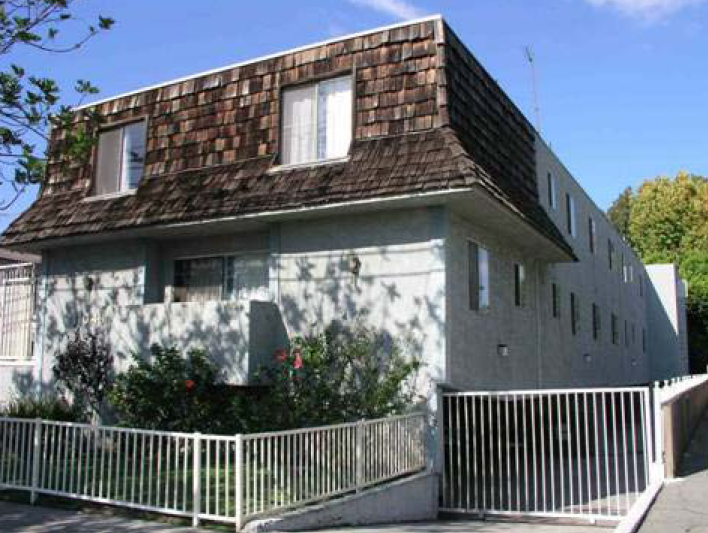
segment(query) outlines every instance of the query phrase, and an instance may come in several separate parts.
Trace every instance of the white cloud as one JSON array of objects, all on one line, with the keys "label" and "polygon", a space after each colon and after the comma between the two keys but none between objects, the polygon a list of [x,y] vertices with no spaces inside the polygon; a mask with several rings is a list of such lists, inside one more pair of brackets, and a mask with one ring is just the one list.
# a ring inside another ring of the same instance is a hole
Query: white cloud
[{"label": "white cloud", "polygon": [[611,7],[631,16],[648,20],[655,20],[669,15],[685,7],[706,3],[708,0],[585,0],[594,5],[604,7]]},{"label": "white cloud", "polygon": [[399,19],[406,20],[420,18],[424,16],[424,12],[406,0],[349,0],[350,3],[364,7],[368,7]]}]

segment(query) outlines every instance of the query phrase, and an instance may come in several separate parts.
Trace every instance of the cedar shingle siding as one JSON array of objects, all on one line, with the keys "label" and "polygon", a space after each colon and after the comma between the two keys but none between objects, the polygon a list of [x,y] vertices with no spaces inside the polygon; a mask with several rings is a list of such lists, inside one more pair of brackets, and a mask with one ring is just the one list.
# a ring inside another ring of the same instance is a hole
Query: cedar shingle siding
[{"label": "cedar shingle siding", "polygon": [[[3,244],[18,244],[91,233],[319,205],[479,185],[566,250],[568,246],[538,203],[534,169],[533,131],[529,123],[443,22],[435,19],[286,54],[113,99],[93,107],[105,118],[105,126],[144,117],[148,119],[145,173],[135,195],[85,202],[80,201],[91,194],[94,156],[86,165],[51,162],[40,198],[3,233]],[[269,173],[278,163],[280,89],[286,86],[347,73],[355,75],[354,134],[349,161]],[[53,142],[61,143],[61,132],[54,132]],[[77,111],[79,121],[85,111]]]}]

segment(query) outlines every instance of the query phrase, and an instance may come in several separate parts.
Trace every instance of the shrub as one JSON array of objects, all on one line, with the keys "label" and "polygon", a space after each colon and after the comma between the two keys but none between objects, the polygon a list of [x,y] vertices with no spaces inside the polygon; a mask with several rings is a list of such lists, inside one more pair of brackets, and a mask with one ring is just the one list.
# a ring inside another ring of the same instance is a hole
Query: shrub
[{"label": "shrub", "polygon": [[416,401],[413,381],[421,365],[419,361],[405,357],[398,342],[381,332],[356,325],[350,328],[333,323],[320,334],[295,338],[289,351],[283,349],[276,352],[274,364],[260,372],[261,381],[268,386],[268,392],[257,399],[246,402],[242,400],[238,410],[248,421],[248,429],[252,431],[283,429],[347,422],[365,418],[377,418],[409,411]]},{"label": "shrub", "polygon": [[143,359],[133,356],[134,364],[125,372],[117,376],[109,398],[121,425],[132,427],[176,431],[214,433],[233,432],[238,424],[231,416],[228,389],[221,381],[218,370],[203,350],[192,350],[184,356],[174,347],[168,348],[152,345],[150,359]]},{"label": "shrub", "polygon": [[88,330],[83,331],[78,327],[64,351],[57,354],[53,368],[53,373],[59,387],[71,394],[73,404],[79,412],[96,415],[100,413],[105,397],[110,387],[113,369],[113,357],[109,346],[100,332]]},{"label": "shrub", "polygon": [[30,419],[39,418],[47,420],[70,422],[79,422],[84,421],[82,413],[63,399],[55,396],[47,395],[48,396],[30,397],[20,397],[12,399],[1,411],[2,416],[14,418],[22,418]]}]

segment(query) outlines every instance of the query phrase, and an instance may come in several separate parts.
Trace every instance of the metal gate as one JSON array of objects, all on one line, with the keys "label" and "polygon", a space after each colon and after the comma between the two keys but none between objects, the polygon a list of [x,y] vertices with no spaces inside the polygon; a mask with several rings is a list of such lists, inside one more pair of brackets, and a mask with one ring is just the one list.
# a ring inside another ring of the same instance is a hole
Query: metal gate
[{"label": "metal gate", "polygon": [[444,395],[444,471],[441,492],[441,511],[487,515],[528,516],[619,520],[626,514],[649,484],[652,449],[649,388],[596,388],[588,389],[453,393]]},{"label": "metal gate", "polygon": [[21,361],[29,359],[32,353],[34,305],[35,292],[34,265],[30,264],[0,266],[0,361]]}]

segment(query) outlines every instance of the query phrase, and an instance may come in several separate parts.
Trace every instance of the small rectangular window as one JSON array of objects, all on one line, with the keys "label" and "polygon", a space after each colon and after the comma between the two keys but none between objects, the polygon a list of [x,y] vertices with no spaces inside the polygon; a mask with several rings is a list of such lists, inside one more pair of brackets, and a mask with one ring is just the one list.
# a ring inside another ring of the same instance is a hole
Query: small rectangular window
[{"label": "small rectangular window", "polygon": [[594,340],[598,340],[600,336],[601,328],[601,319],[600,312],[599,308],[597,304],[593,303],[592,308],[592,314],[593,336]]},{"label": "small rectangular window", "polygon": [[611,339],[613,344],[616,345],[619,343],[618,319],[613,312],[611,315]]},{"label": "small rectangular window", "polygon": [[352,135],[352,80],[350,76],[345,76],[308,85],[284,89],[282,101],[282,163],[286,165],[307,163],[344,157],[348,153]]},{"label": "small rectangular window", "polygon": [[99,132],[94,191],[94,195],[102,195],[128,191],[137,188],[142,177],[145,162],[146,140],[146,122],[142,120],[133,123]]},{"label": "small rectangular window", "polygon": [[566,193],[566,200],[567,230],[572,237],[576,236],[575,208],[575,204],[574,199],[569,193]]},{"label": "small rectangular window", "polygon": [[588,217],[588,240],[589,250],[591,254],[595,254],[596,242],[596,226],[595,222],[592,217]]},{"label": "small rectangular window", "polygon": [[579,312],[577,299],[575,293],[571,292],[570,295],[570,300],[571,322],[571,330],[573,335],[576,335],[578,331],[579,321]]},{"label": "small rectangular window", "polygon": [[515,305],[518,307],[523,307],[525,304],[525,292],[526,278],[525,269],[524,265],[515,262],[514,267],[515,289],[514,296],[515,294]]},{"label": "small rectangular window", "polygon": [[490,304],[489,271],[489,254],[488,250],[474,242],[468,242],[468,267],[469,281],[468,279],[469,291],[470,309],[477,310],[488,308]]},{"label": "small rectangular window", "polygon": [[553,282],[552,287],[552,315],[555,319],[560,317],[560,290],[557,284]]},{"label": "small rectangular window", "polygon": [[555,178],[551,172],[547,172],[548,201],[550,208],[555,209],[557,208],[557,199],[556,182]]},{"label": "small rectangular window", "polygon": [[634,270],[633,265],[630,264],[628,267],[629,275],[629,281],[631,284],[634,280]]},{"label": "small rectangular window", "polygon": [[629,347],[630,342],[629,341],[629,327],[628,322],[626,319],[624,322],[624,331],[625,347]]},{"label": "small rectangular window", "polygon": [[613,270],[614,266],[614,245],[611,239],[608,239],[607,243],[608,257],[608,264],[609,270]]}]

